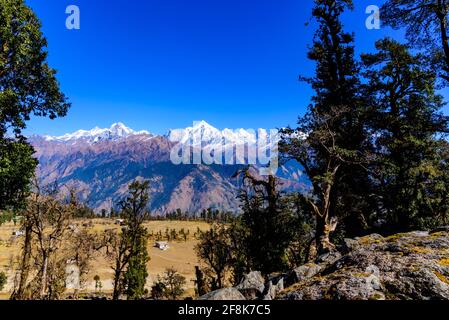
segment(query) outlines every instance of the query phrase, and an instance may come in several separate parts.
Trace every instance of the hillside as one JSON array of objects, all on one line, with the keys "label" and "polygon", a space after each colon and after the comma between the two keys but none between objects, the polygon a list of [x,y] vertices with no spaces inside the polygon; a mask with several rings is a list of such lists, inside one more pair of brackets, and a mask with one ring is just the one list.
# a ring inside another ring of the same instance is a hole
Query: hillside
[{"label": "hillside", "polygon": [[[77,190],[81,199],[98,212],[104,209],[108,211],[125,195],[129,183],[136,179],[149,179],[151,187],[151,199],[150,208],[154,214],[172,212],[179,208],[183,211],[196,213],[204,209],[213,208],[235,212],[239,211],[239,203],[237,199],[240,181],[231,177],[242,165],[175,165],[170,160],[170,152],[176,141],[186,143],[189,136],[197,134],[203,135],[206,144],[213,145],[219,143],[220,132],[205,122],[200,122],[196,126],[172,131],[164,136],[154,135],[146,131],[137,132],[120,123],[112,125],[109,129],[95,128],[89,131],[83,130],[57,137],[43,136],[33,136],[28,139],[36,150],[35,156],[39,160],[38,177],[42,184],[58,183]],[[304,190],[307,184],[298,165],[289,164],[279,169],[279,175],[282,181],[282,188],[292,190]],[[236,146],[251,134],[243,130],[235,132],[223,131]]]}]

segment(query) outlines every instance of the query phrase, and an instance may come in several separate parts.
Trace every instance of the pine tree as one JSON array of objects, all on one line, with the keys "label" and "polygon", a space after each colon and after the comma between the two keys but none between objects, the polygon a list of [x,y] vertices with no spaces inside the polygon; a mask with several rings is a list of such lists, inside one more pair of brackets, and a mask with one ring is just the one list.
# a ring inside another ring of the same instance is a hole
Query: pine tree
[{"label": "pine tree", "polygon": [[364,125],[365,110],[364,100],[360,94],[359,68],[354,58],[353,36],[345,32],[340,21],[341,14],[347,9],[353,9],[352,0],[315,0],[313,15],[319,24],[312,47],[309,53],[309,59],[316,62],[316,70],[313,78],[300,78],[310,84],[315,91],[308,113],[300,118],[296,129],[282,130],[284,138],[280,148],[288,158],[292,158],[301,163],[313,186],[313,192],[307,199],[312,211],[316,217],[316,245],[320,253],[333,249],[330,239],[330,233],[336,229],[338,216],[346,220],[361,221],[353,227],[352,233],[361,233],[365,227],[365,215],[370,205],[369,200],[370,184],[367,173],[363,166],[371,149]]},{"label": "pine tree", "polygon": [[139,228],[133,242],[133,247],[130,249],[133,253],[129,261],[128,268],[125,274],[125,281],[127,289],[127,298],[130,300],[140,299],[145,296],[146,292],[145,288],[146,280],[148,273],[146,265],[149,260],[147,249],[147,239],[148,237],[144,228]]},{"label": "pine tree", "polygon": [[389,231],[393,232],[424,228],[436,222],[435,218],[447,212],[447,197],[449,186],[444,180],[447,175],[447,144],[440,134],[448,131],[448,118],[442,115],[441,110],[443,103],[442,97],[435,92],[436,73],[423,64],[424,59],[421,54],[413,55],[406,46],[387,38],[376,43],[377,53],[362,55],[367,70],[365,74],[369,81],[366,87],[366,94],[370,99],[371,108],[370,125],[376,148],[376,160],[372,167],[373,179],[376,183],[376,193],[379,206],[376,217],[386,219]]},{"label": "pine tree", "polygon": [[141,182],[135,181],[129,185],[129,196],[120,203],[122,217],[126,221],[119,238],[113,237],[112,242],[112,246],[115,254],[114,279],[114,286],[113,299],[117,301],[124,290],[127,295],[128,299],[142,299],[146,293],[145,288],[146,279],[148,275],[146,265],[149,259],[147,249],[148,234],[146,229],[143,225],[144,221],[148,218],[149,214],[147,210],[149,199],[148,191],[149,185],[148,181]]}]

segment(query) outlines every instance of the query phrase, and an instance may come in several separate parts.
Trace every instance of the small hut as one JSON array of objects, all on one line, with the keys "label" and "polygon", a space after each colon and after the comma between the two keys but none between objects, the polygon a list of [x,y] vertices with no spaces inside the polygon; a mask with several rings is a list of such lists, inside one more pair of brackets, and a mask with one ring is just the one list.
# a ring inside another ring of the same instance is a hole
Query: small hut
[{"label": "small hut", "polygon": [[155,247],[163,251],[167,250],[169,248],[168,243],[168,242],[163,241],[159,241],[155,243],[154,247]]}]

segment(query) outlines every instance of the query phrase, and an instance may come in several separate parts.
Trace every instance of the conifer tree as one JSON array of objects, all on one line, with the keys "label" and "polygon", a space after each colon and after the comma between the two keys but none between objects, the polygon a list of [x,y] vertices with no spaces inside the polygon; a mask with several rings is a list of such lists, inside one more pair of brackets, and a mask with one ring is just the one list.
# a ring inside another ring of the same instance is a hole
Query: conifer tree
[{"label": "conifer tree", "polygon": [[339,17],[347,9],[352,9],[353,5],[351,0],[315,0],[313,15],[319,25],[308,57],[316,63],[315,75],[310,78],[300,77],[312,86],[315,91],[308,113],[299,119],[298,128],[282,130],[284,138],[280,148],[287,157],[297,160],[303,167],[313,186],[312,194],[307,199],[316,217],[316,243],[319,253],[326,252],[332,249],[330,234],[336,228],[339,216],[343,220],[361,221],[353,227],[352,233],[361,233],[365,227],[365,213],[369,211],[369,199],[370,185],[367,173],[363,165],[366,161],[371,147],[367,138],[364,123],[365,111],[364,102],[360,92],[359,68],[354,58],[353,35],[345,32]]},{"label": "conifer tree", "polygon": [[113,299],[117,301],[122,293],[126,293],[128,299],[139,299],[143,298],[146,292],[145,285],[148,274],[146,265],[149,259],[147,249],[148,234],[146,228],[142,225],[149,215],[147,209],[149,198],[148,192],[149,186],[149,181],[140,182],[136,181],[130,184],[128,197],[120,203],[121,209],[121,217],[125,220],[125,224],[119,237],[112,237],[111,244],[115,261],[114,272],[114,286]]},{"label": "conifer tree", "polygon": [[437,223],[437,218],[447,212],[449,185],[443,181],[447,175],[447,143],[441,134],[448,131],[448,119],[440,112],[443,105],[442,97],[435,92],[436,73],[425,65],[423,55],[410,53],[409,48],[389,38],[376,42],[377,53],[362,55],[366,70],[365,74],[368,80],[366,87],[366,95],[370,97],[371,112],[369,124],[375,141],[376,151],[376,160],[372,166],[373,180],[376,184],[376,193],[378,202],[377,217],[385,219],[391,232],[404,231],[429,227],[429,224]]}]

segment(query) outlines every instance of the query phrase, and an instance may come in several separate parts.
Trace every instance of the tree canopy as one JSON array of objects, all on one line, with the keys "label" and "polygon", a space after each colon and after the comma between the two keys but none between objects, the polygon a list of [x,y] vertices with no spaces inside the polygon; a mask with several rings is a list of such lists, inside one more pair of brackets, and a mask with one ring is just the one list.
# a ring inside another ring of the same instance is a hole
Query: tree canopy
[{"label": "tree canopy", "polygon": [[70,106],[65,96],[60,90],[55,71],[47,64],[47,42],[41,31],[41,23],[31,9],[21,0],[0,0],[0,174],[1,178],[0,189],[0,209],[4,209],[8,206],[13,207],[20,206],[29,188],[29,179],[33,174],[37,163],[32,158],[33,151],[22,134],[22,130],[26,128],[26,123],[32,115],[53,118],[65,116]]}]

